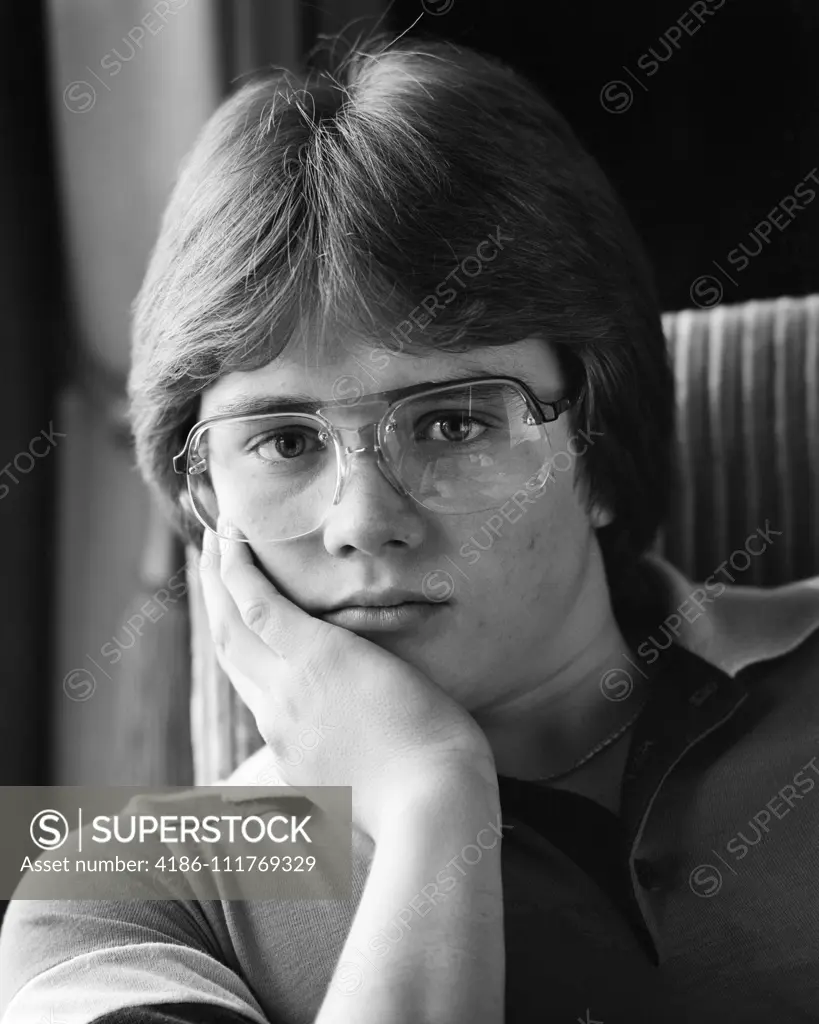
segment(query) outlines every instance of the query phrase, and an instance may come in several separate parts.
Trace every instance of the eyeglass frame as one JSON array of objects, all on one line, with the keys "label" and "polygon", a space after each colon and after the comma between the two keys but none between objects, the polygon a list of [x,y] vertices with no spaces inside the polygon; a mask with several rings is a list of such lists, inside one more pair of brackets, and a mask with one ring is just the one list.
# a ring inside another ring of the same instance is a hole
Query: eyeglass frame
[{"label": "eyeglass frame", "polygon": [[[296,403],[281,412],[275,412],[275,401],[271,402],[272,411],[246,414],[228,413],[202,419],[191,427],[183,447],[172,459],[174,473],[186,476],[193,513],[206,529],[216,532],[200,515],[190,492],[190,478],[198,473],[187,465],[193,441],[206,429],[217,423],[242,420],[267,419],[274,416],[298,416],[311,417],[319,421],[326,437],[318,436],[321,441],[332,440],[336,456],[337,474],[334,496],[329,509],[339,503],[342,488],[347,476],[350,456],[363,453],[377,453],[379,469],[391,485],[421,506],[439,514],[453,514],[430,509],[412,494],[393,473],[382,443],[382,435],[389,427],[386,421],[405,402],[423,395],[483,384],[511,384],[520,392],[533,419],[528,425],[539,425],[556,421],[560,415],[578,402],[581,391],[552,401],[540,400],[523,380],[510,376],[471,377],[454,381],[428,382],[366,395],[359,398],[338,401],[318,400],[314,403]],[[325,408],[352,408],[360,404],[382,404],[388,402],[386,409],[380,418],[358,427],[337,427],[317,410]],[[352,432],[360,436],[364,430],[370,430],[374,444],[353,449],[343,443],[338,431]],[[290,540],[305,536],[319,528],[320,524],[311,530]],[[393,401],[387,401],[393,396],[399,396]]]}]

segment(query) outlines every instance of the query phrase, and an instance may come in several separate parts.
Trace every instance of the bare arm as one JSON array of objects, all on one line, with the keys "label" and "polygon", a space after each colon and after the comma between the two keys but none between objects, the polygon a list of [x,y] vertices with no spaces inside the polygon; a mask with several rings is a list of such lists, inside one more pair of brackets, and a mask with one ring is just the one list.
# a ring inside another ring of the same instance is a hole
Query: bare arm
[{"label": "bare arm", "polygon": [[500,810],[496,782],[489,782],[486,772],[461,768],[414,787],[410,795],[398,799],[377,840],[370,873],[356,916],[315,1024],[503,1024],[505,961],[501,874]]}]

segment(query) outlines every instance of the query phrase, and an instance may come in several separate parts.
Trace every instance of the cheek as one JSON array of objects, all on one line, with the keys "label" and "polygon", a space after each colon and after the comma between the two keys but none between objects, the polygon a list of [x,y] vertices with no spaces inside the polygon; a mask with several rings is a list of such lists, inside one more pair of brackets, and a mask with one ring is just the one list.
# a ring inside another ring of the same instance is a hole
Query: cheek
[{"label": "cheek", "polygon": [[279,544],[250,543],[255,563],[265,576],[285,598],[302,607],[297,594],[291,582],[305,579],[305,560],[297,545],[287,543]]},{"label": "cheek", "polygon": [[216,502],[219,514],[240,529],[250,542],[252,547],[263,552],[273,547],[265,539],[276,535],[277,518],[279,514],[275,506],[269,501],[257,500],[252,487],[241,488],[234,483],[230,486],[220,485],[220,481],[215,481]]},{"label": "cheek", "polygon": [[480,573],[482,559],[488,559],[486,569],[492,593],[513,591],[516,598],[536,602],[549,601],[565,587],[569,587],[578,570],[589,536],[590,526],[579,489],[574,489],[571,474],[557,474],[541,494],[530,502],[523,501],[507,509],[508,519],[497,513],[494,519],[487,518],[472,527],[468,549],[474,561],[474,573]]}]

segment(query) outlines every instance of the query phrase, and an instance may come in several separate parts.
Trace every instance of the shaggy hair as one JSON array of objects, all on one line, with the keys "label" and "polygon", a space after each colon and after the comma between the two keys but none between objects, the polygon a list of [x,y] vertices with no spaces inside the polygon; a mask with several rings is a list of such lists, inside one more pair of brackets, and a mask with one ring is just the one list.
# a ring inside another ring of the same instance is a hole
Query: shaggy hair
[{"label": "shaggy hair", "polygon": [[[210,118],[180,171],[133,313],[133,348],[129,392],[138,464],[186,538],[200,540],[201,530],[180,501],[186,480],[173,472],[171,461],[197,418],[200,392],[227,372],[260,368],[284,351],[298,327],[310,324],[310,337],[329,346],[339,329],[410,350],[467,351],[539,334],[555,345],[580,403],[569,412],[572,429],[599,432],[577,466],[589,487],[589,500],[613,509],[615,520],[598,532],[613,596],[634,589],[634,569],[666,516],[672,468],[673,381],[651,274],[638,240],[611,186],[560,115],[529,82],[500,61],[449,43],[375,38],[345,54],[337,64],[303,73],[269,72],[239,89]],[[454,293],[421,327],[409,314],[441,289],[461,263],[500,230],[504,250]]]}]

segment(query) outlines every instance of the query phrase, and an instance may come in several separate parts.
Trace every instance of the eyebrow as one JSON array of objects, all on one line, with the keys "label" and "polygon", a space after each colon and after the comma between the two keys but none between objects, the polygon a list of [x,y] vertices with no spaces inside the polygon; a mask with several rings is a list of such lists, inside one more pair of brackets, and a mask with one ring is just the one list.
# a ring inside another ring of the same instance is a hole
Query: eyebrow
[{"label": "eyebrow", "polygon": [[[208,417],[234,416],[279,412],[308,413],[325,404],[332,404],[337,400],[331,397],[320,398],[301,391],[283,395],[238,395],[233,399],[218,405]],[[419,381],[418,384],[428,383],[431,387],[441,383],[455,383],[482,377],[508,376],[507,373],[491,371],[481,365],[443,372],[433,381]],[[514,376],[529,387],[536,395],[541,386],[520,371]],[[361,396],[362,400],[373,395],[397,393],[412,385],[407,384],[402,387],[367,393]]]}]

